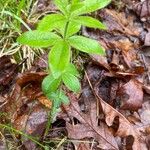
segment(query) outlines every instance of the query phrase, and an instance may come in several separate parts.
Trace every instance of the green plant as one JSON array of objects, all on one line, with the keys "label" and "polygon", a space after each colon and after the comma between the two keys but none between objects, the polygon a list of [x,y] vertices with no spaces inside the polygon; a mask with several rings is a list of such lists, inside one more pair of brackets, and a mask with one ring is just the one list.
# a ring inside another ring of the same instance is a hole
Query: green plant
[{"label": "green plant", "polygon": [[68,98],[63,91],[61,87],[62,83],[64,83],[68,89],[74,92],[80,92],[80,83],[78,79],[79,74],[75,66],[71,62],[71,48],[74,48],[80,51],[87,53],[97,54],[104,55],[104,50],[97,41],[83,36],[77,35],[82,25],[93,28],[102,29],[106,29],[105,25],[98,20],[86,15],[87,14],[102,8],[109,4],[111,0],[82,0],[84,1],[78,0],[54,0],[55,5],[59,8],[59,12],[45,16],[38,24],[37,30],[25,32],[16,40],[22,44],[28,45],[32,47],[51,47],[48,57],[49,70],[49,74],[43,81],[42,85],[42,89],[44,93],[49,99],[53,101],[52,116],[58,111],[62,103],[68,104],[69,102]]}]

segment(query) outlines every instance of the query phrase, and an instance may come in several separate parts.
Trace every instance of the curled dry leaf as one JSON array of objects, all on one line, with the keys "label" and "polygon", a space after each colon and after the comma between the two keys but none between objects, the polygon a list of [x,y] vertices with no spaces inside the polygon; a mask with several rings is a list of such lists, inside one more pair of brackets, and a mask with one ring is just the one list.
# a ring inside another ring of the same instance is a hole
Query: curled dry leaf
[{"label": "curled dry leaf", "polygon": [[131,79],[131,80],[122,86],[120,88],[118,92],[118,97],[119,95],[121,105],[121,109],[133,110],[137,110],[142,107],[143,99],[143,90],[142,83],[139,82],[135,79]]},{"label": "curled dry leaf", "polygon": [[37,98],[38,101],[46,107],[50,109],[52,106],[52,101],[50,101],[47,97],[43,96],[41,96]]},{"label": "curled dry leaf", "polygon": [[112,126],[115,118],[118,117],[119,117],[119,125],[118,129],[116,133],[116,135],[120,137],[124,137],[133,136],[134,138],[134,142],[132,148],[134,150],[143,150],[142,147],[142,142],[143,142],[140,132],[135,128],[133,124],[132,124],[120,113],[108,104],[105,102],[99,97],[99,99],[101,103],[103,110],[104,115],[105,113],[105,120],[108,126]]},{"label": "curled dry leaf", "polygon": [[[15,86],[15,88],[11,97],[13,98],[11,99],[15,99],[15,97],[19,96],[20,93],[21,95],[20,99],[24,97],[26,97],[26,101],[31,100],[37,99],[38,97],[39,101],[40,101],[44,104],[43,102],[46,101],[44,102],[48,103],[45,97],[45,100],[43,96],[43,94],[41,90],[41,83],[43,79],[46,75],[46,73],[44,72],[39,72],[35,73],[25,73],[20,75],[17,80]],[[26,103],[25,101],[22,103]],[[21,99],[20,102],[22,101]],[[49,104],[50,106],[50,103]]]},{"label": "curled dry leaf", "polygon": [[137,47],[134,47],[138,45],[133,44],[130,40],[126,38],[127,39],[121,39],[117,41],[112,41],[112,45],[116,48],[119,48],[117,49],[121,50],[121,52],[123,56],[124,60],[126,64],[129,68],[132,68],[133,65],[132,65],[134,61],[137,61],[137,51],[133,50]]},{"label": "curled dry leaf", "polygon": [[[12,94],[8,100],[8,102],[5,108],[4,112],[9,112],[9,114],[11,117],[11,121],[14,127],[19,130],[25,130],[26,133],[34,135],[41,135],[45,127],[45,123],[47,120],[47,111],[49,111],[42,106],[45,106],[49,108],[51,107],[51,102],[45,97],[44,97],[42,92],[41,91],[41,83],[43,79],[46,75],[47,74],[43,72],[39,72],[37,73],[25,73],[20,75],[17,80],[14,90]],[[40,104],[42,103],[43,105]]]}]

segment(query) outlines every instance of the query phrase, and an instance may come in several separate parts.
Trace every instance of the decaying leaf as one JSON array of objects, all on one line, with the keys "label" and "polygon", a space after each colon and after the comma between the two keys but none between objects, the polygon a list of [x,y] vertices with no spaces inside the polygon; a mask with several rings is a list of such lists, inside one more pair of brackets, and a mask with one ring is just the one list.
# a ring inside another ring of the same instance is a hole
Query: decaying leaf
[{"label": "decaying leaf", "polygon": [[134,79],[131,79],[131,80],[119,88],[121,89],[118,90],[118,94],[120,98],[121,108],[122,109],[133,110],[137,110],[142,107],[143,99],[143,94],[142,83],[141,83]]},{"label": "decaying leaf", "polygon": [[11,62],[11,57],[9,56],[4,56],[0,58],[0,93],[4,93],[8,92],[17,74],[18,70],[18,65],[14,63]]},{"label": "decaying leaf", "polygon": [[24,113],[25,114],[20,115],[19,114],[13,123],[14,127],[18,130],[24,131],[28,134],[36,136],[42,135],[45,128],[46,123],[47,119],[47,111],[38,104],[34,103],[36,104],[32,104],[31,106],[26,106],[28,107]]},{"label": "decaying leaf", "polygon": [[121,12],[119,13],[113,10],[107,9],[100,11],[100,14],[99,14],[102,19],[109,29],[109,31],[118,32],[125,34],[129,36],[129,35],[138,36],[139,34],[139,32],[135,26],[133,28],[134,21],[133,23],[132,17],[128,16],[128,20],[126,17],[124,12]]},{"label": "decaying leaf", "polygon": [[142,21],[148,21],[150,18],[149,13],[150,15],[150,8],[149,10],[150,2],[149,0],[145,0],[140,2],[139,2],[133,5],[133,9],[140,17]]},{"label": "decaying leaf", "polygon": [[88,144],[84,143],[80,143],[77,148],[77,150],[90,150],[90,148]]},{"label": "decaying leaf", "polygon": [[105,119],[106,122],[108,126],[112,126],[113,124],[113,120],[114,122],[115,117],[119,117],[119,125],[118,129],[116,133],[117,136],[122,137],[126,137],[130,135],[132,135],[134,138],[134,142],[132,148],[135,150],[141,150],[142,148],[142,137],[140,136],[140,132],[135,128],[134,127],[125,117],[116,110],[101,99],[100,98],[101,102],[101,103],[103,110],[104,113],[106,118]]},{"label": "decaying leaf", "polygon": [[66,126],[68,133],[68,137],[72,139],[76,139],[80,140],[86,138],[91,138],[95,139],[98,143],[97,147],[104,149],[112,149],[117,150],[118,148],[116,141],[111,132],[108,128],[104,123],[100,123],[100,125],[99,126],[97,115],[96,102],[92,102],[91,105],[90,109],[88,113],[83,113],[81,110],[79,105],[77,101],[72,101],[70,106],[69,107],[65,107],[65,110],[71,119],[75,119],[76,121],[77,119],[77,123],[73,123],[75,122],[72,120],[72,123],[68,122],[67,121]]},{"label": "decaying leaf", "polygon": [[4,112],[8,112],[11,117],[11,121],[13,125],[16,129],[24,131],[29,134],[36,135],[41,135],[43,131],[45,128],[45,124],[47,120],[47,115],[48,109],[47,111],[46,107],[51,108],[51,103],[47,98],[43,96],[43,94],[41,90],[41,83],[43,79],[46,75],[47,74],[43,72],[40,72],[36,73],[25,73],[19,76],[16,82],[14,90],[12,94],[8,99],[7,105],[5,107]]}]

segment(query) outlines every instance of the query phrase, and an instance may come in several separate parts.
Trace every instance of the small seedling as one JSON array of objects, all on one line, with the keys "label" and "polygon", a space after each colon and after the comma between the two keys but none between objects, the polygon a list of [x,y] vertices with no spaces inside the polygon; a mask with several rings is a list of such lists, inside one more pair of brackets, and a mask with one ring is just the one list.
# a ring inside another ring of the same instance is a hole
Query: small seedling
[{"label": "small seedling", "polygon": [[109,4],[111,0],[54,0],[54,2],[57,7],[59,12],[51,14],[46,16],[40,21],[38,25],[37,30],[29,31],[22,34],[17,40],[19,43],[33,47],[41,47],[43,48],[48,47],[52,47],[48,55],[49,75],[43,80],[42,84],[42,88],[43,92],[49,99],[53,101],[52,114],[53,115],[59,110],[62,103],[67,104],[69,103],[68,97],[65,94],[61,87],[62,84],[65,84],[68,89],[74,92],[79,92],[81,88],[79,80],[78,81],[79,74],[75,66],[72,64],[71,59],[72,54],[71,51],[72,48],[87,53],[104,55],[104,50],[96,40],[90,39],[86,37],[78,35],[77,34],[82,26],[86,26],[92,28],[102,29],[106,29],[105,25],[98,20],[86,15],[104,7]]}]

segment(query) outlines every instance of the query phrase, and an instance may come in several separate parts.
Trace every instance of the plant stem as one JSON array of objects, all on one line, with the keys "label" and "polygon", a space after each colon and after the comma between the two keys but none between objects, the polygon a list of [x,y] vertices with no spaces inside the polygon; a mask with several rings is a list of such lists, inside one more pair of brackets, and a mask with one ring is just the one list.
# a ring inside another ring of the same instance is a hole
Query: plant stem
[{"label": "plant stem", "polygon": [[[48,114],[48,121],[46,125],[46,129],[44,135],[44,139],[46,137],[51,126],[52,119],[53,115],[52,117],[52,111],[54,110],[51,110]],[[53,109],[53,108],[52,107],[52,109]]]},{"label": "plant stem", "polygon": [[[49,112],[48,117],[48,121],[46,127],[46,129],[44,135],[44,139],[48,133],[49,129],[50,129],[53,118],[55,116],[54,113],[56,111],[55,108],[56,110],[55,106],[52,106],[52,110]],[[69,24],[69,18],[65,26],[64,34],[63,38],[65,41],[67,33]]]},{"label": "plant stem", "polygon": [[64,37],[63,36],[64,40],[65,40],[68,28],[69,24],[69,21],[68,21],[65,26]]}]

